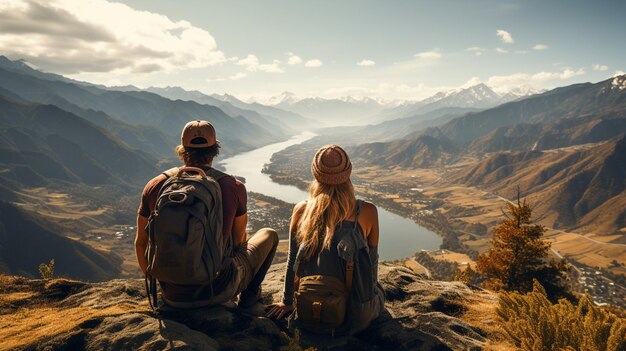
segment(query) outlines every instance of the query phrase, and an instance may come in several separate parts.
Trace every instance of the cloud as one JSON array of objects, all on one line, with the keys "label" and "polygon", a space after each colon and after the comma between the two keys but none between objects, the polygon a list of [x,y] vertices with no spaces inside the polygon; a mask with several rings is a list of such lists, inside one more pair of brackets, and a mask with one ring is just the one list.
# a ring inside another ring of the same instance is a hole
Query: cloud
[{"label": "cloud", "polygon": [[303,62],[302,58],[290,52],[286,54],[289,56],[287,63],[289,65],[297,65],[302,63]]},{"label": "cloud", "polygon": [[496,35],[500,38],[502,42],[506,44],[510,44],[514,43],[514,41],[510,33],[507,31],[500,29],[499,28],[496,32]]},{"label": "cloud", "polygon": [[[138,11],[124,4],[100,0],[0,0],[0,44],[4,54],[12,58],[23,58],[44,69],[64,74],[74,74],[84,72],[146,73],[157,71],[171,71],[187,68],[205,67],[221,63],[226,60],[210,33],[185,21],[174,21],[165,16],[147,11]],[[115,19],[114,25],[110,19]]]},{"label": "cloud", "polygon": [[244,78],[247,76],[247,73],[243,72],[239,72],[229,77],[232,80],[236,80]]},{"label": "cloud", "polygon": [[626,72],[625,72],[621,70],[616,70],[612,76],[613,77],[621,76],[626,74]]},{"label": "cloud", "polygon": [[323,64],[323,62],[321,60],[317,59],[313,59],[308,61],[303,65],[306,67],[312,68],[316,68],[322,66]]},{"label": "cloud", "polygon": [[217,76],[213,77],[210,77],[206,79],[206,82],[212,83],[213,82],[218,82],[225,81],[225,78]]},{"label": "cloud", "polygon": [[533,50],[546,50],[550,47],[548,45],[542,44],[537,44],[532,47]]},{"label": "cloud", "polygon": [[280,62],[279,60],[275,60],[270,64],[261,64],[256,55],[250,54],[246,56],[248,57],[238,60],[235,64],[237,65],[244,66],[247,71],[254,72],[260,71],[270,73],[284,73],[283,69],[279,66]]},{"label": "cloud", "polygon": [[501,53],[507,53],[510,51],[497,47],[495,50],[496,52]]},{"label": "cloud", "polygon": [[439,52],[435,51],[429,51],[425,52],[421,52],[414,55],[415,58],[426,60],[436,60],[441,58],[442,56]]},{"label": "cloud", "polygon": [[474,53],[475,56],[481,56],[485,53],[486,49],[479,47],[470,47],[465,50]]},{"label": "cloud", "polygon": [[364,59],[356,63],[358,67],[359,66],[374,66],[376,64],[375,61],[366,59]]},{"label": "cloud", "polygon": [[592,70],[597,71],[606,71],[608,70],[608,66],[607,65],[593,64],[592,66]]},{"label": "cloud", "polygon": [[503,76],[492,76],[484,83],[500,91],[507,91],[516,87],[528,85],[534,85],[557,80],[565,80],[585,74],[585,71],[582,67],[577,70],[567,68],[563,70],[555,72],[540,72],[533,74],[519,73]]}]

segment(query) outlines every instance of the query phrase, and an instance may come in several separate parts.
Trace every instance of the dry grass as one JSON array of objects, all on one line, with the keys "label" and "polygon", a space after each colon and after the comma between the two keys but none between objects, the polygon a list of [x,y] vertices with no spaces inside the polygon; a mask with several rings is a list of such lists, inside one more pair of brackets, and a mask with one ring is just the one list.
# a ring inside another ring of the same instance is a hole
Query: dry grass
[{"label": "dry grass", "polygon": [[447,250],[443,251],[437,251],[429,253],[431,257],[435,259],[444,261],[455,262],[461,265],[468,264],[474,268],[475,268],[475,263],[468,255]]},{"label": "dry grass", "polygon": [[484,291],[480,292],[476,292],[474,296],[470,297],[464,304],[467,309],[464,314],[459,317],[470,325],[484,330],[488,335],[488,342],[484,345],[484,350],[493,351],[503,351],[518,350],[507,339],[505,332],[501,325],[501,322],[496,312],[497,302],[497,297],[492,293]]},{"label": "dry grass", "polygon": [[130,303],[122,303],[109,307],[104,308],[80,306],[69,308],[59,306],[59,302],[46,297],[50,293],[49,289],[53,289],[59,284],[70,289],[74,282],[61,279],[47,282],[40,280],[29,280],[21,277],[0,275],[0,351],[19,349],[28,345],[35,345],[39,342],[52,336],[63,334],[79,327],[81,323],[94,318],[118,315],[135,312],[149,312],[148,306],[140,306]]},{"label": "dry grass", "polygon": [[112,316],[135,312],[147,311],[147,308],[142,308],[132,305],[121,304],[116,306],[103,309],[95,309],[82,307],[70,308],[45,307],[23,308],[14,313],[0,316],[0,340],[3,340],[0,346],[0,350],[12,350],[29,345],[34,345],[39,341],[54,335],[62,334],[76,328],[82,323],[88,320],[99,317]]}]

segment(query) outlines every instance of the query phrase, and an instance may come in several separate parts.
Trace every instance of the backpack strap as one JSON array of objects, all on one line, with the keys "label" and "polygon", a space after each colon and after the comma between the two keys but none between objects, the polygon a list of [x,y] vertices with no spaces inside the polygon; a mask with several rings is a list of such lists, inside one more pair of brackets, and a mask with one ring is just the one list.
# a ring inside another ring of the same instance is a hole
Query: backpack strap
[{"label": "backpack strap", "polygon": [[[353,280],[354,262],[356,258],[356,251],[352,261],[346,261],[346,268],[345,283],[347,291],[350,292],[352,287]],[[357,243],[356,231],[358,227],[358,218],[360,211],[361,205],[361,201],[357,199],[357,204],[354,222],[354,225],[352,233],[355,241],[355,246]]]},{"label": "backpack strap", "polygon": [[[202,167],[206,174],[208,176],[219,182],[219,180],[225,177],[229,176],[229,175],[216,169],[211,167],[211,168],[206,169]],[[161,173],[164,175],[168,178],[169,178],[173,177],[177,175],[181,167],[173,167]]]},{"label": "backpack strap", "polygon": [[168,178],[170,178],[176,175],[177,174],[180,167],[173,167],[161,173],[164,175]]}]

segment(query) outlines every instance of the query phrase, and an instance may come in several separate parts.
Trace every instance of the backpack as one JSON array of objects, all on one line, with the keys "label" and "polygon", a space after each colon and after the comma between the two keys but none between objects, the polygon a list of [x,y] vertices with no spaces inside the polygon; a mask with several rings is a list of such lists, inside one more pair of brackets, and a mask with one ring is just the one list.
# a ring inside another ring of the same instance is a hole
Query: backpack
[{"label": "backpack", "polygon": [[147,229],[148,231],[149,243],[145,254],[148,262],[146,273],[146,287],[151,307],[157,306],[157,297],[156,280],[163,282],[184,285],[211,286],[221,268],[224,259],[232,248],[230,238],[223,238],[223,214],[221,189],[217,181],[227,175],[212,168],[207,171],[194,167],[172,168],[162,174],[168,177],[160,189],[155,208],[149,218]]},{"label": "backpack", "polygon": [[[309,260],[301,258],[305,246],[301,245],[296,256],[295,279],[296,290],[294,296],[295,311],[292,323],[297,327],[316,334],[329,334],[333,336],[347,332],[349,327],[346,320],[352,288],[354,265],[356,256],[354,248],[345,248],[340,255],[345,264],[345,280],[343,281],[334,276],[326,275],[314,275],[304,276],[304,272]],[[357,202],[357,209],[355,219],[355,225],[352,231],[353,238],[356,234],[360,202]]]}]

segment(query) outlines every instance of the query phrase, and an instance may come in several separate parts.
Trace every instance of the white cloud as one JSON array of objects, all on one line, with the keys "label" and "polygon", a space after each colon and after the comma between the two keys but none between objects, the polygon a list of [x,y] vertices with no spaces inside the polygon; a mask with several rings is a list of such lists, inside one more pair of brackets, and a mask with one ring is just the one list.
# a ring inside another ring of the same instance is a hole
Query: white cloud
[{"label": "white cloud", "polygon": [[507,53],[510,51],[497,47],[495,50],[496,52],[501,53]]},{"label": "white cloud", "polygon": [[465,50],[474,53],[475,56],[481,56],[485,54],[486,49],[479,47],[470,47]]},{"label": "white cloud", "polygon": [[597,71],[606,71],[608,70],[608,66],[606,65],[597,64],[593,64],[592,66],[592,70]]},{"label": "white cloud", "polygon": [[205,80],[210,83],[215,82],[220,82],[225,80],[225,78],[217,76],[213,77],[210,77]]},{"label": "white cloud", "polygon": [[567,68],[559,72],[540,72],[533,74],[521,73],[517,73],[505,76],[491,76],[485,83],[499,91],[507,91],[513,88],[521,86],[529,85],[531,86],[551,81],[560,80],[565,80],[585,74],[585,71],[582,67],[577,70]]},{"label": "white cloud", "polygon": [[357,62],[357,66],[374,66],[376,64],[375,61],[367,59],[364,59],[359,62]]},{"label": "white cloud", "polygon": [[542,44],[538,44],[534,45],[532,49],[535,50],[547,50],[549,48],[548,45]]},{"label": "white cloud", "polygon": [[279,60],[275,60],[270,64],[261,64],[259,60],[256,55],[250,54],[243,59],[241,59],[234,64],[244,66],[247,71],[254,72],[260,71],[270,73],[284,73],[283,69],[279,66],[280,62]]},{"label": "white cloud", "polygon": [[500,29],[499,28],[496,32],[496,35],[500,38],[502,42],[506,44],[510,44],[514,43],[514,41],[510,33],[507,31]]},{"label": "white cloud", "polygon": [[435,51],[429,51],[425,52],[421,52],[414,55],[415,58],[426,60],[436,60],[442,57],[442,56],[439,52]]},{"label": "white cloud", "polygon": [[617,72],[616,70],[612,76],[613,77],[624,75],[626,74],[626,72],[625,72],[621,70],[617,70]]},{"label": "white cloud", "polygon": [[232,80],[236,80],[244,78],[247,76],[247,73],[243,72],[239,72],[229,77]]},{"label": "white cloud", "polygon": [[210,33],[185,21],[174,21],[163,15],[145,11],[138,11],[124,4],[100,0],[26,0],[22,1],[0,0],[0,44],[4,54],[12,58],[23,58],[44,69],[66,74],[86,72],[145,73],[157,71],[172,71],[187,68],[198,68],[219,64],[226,60]]},{"label": "white cloud", "polygon": [[461,86],[461,88],[466,88],[474,86],[479,84],[482,83],[482,82],[479,77],[471,77],[466,83]]},{"label": "white cloud", "polygon": [[297,65],[302,63],[303,62],[302,58],[290,52],[286,54],[289,56],[287,63],[289,65]]},{"label": "white cloud", "polygon": [[323,62],[321,60],[317,59],[313,59],[308,61],[303,65],[306,67],[312,68],[316,68],[322,66],[323,64]]}]

